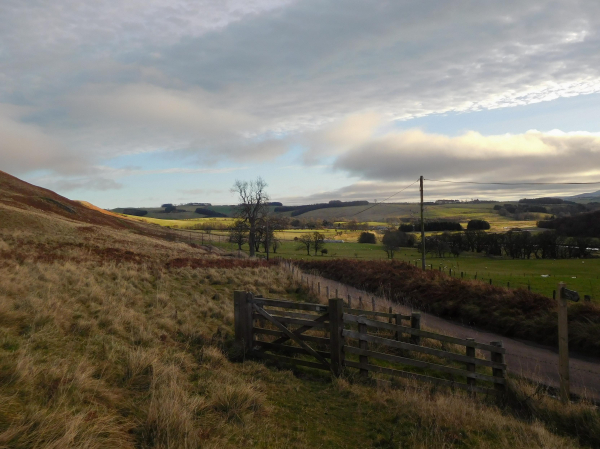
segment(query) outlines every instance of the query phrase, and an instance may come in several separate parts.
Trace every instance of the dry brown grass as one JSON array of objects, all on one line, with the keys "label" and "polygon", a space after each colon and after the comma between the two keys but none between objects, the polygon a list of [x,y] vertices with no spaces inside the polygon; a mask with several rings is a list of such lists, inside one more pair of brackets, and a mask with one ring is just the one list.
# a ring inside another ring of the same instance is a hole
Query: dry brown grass
[{"label": "dry brown grass", "polygon": [[[433,394],[427,389],[407,388],[374,392],[371,387],[321,377],[302,379],[253,361],[233,364],[222,350],[232,341],[233,319],[232,291],[242,289],[284,297],[291,291],[289,273],[276,267],[222,268],[182,266],[166,268],[173,259],[216,257],[189,245],[161,241],[136,234],[20,212],[11,226],[0,220],[0,360],[0,448],[137,448],[334,447],[388,447],[368,432],[380,424],[392,430],[403,447],[576,447],[574,442],[549,433],[541,424],[521,421],[482,401],[445,393]],[[329,407],[338,403],[339,413]]]}]

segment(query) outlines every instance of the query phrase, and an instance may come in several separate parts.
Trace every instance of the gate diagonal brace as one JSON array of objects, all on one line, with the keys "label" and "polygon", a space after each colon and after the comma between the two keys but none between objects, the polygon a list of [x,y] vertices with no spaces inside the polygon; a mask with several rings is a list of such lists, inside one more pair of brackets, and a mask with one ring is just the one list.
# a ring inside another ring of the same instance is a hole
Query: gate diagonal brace
[{"label": "gate diagonal brace", "polygon": [[[303,326],[293,331],[293,334],[298,336],[309,330],[313,329],[312,328],[311,326]],[[288,340],[290,339],[290,337],[284,336],[283,336],[272,342],[275,344],[282,344]],[[320,316],[313,321],[317,322],[323,322],[328,320],[329,318],[329,313],[325,313],[327,314]]]},{"label": "gate diagonal brace", "polygon": [[300,339],[293,333],[289,329],[279,322],[262,308],[257,306],[258,305],[254,304],[253,305],[254,310],[265,318],[273,324],[278,328],[291,339],[298,343],[298,344],[312,356],[321,362],[327,369],[332,370],[331,366],[322,356],[317,353],[309,346]]}]

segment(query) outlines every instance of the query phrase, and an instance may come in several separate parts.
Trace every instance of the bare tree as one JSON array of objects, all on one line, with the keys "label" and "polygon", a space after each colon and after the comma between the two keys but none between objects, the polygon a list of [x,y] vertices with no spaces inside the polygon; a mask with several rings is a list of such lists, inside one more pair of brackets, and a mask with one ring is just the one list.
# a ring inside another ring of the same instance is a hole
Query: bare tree
[{"label": "bare tree", "polygon": [[314,255],[316,256],[318,251],[324,248],[325,243],[324,241],[325,239],[325,235],[319,232],[314,232],[312,236],[312,244],[314,251]]},{"label": "bare tree", "polygon": [[255,181],[243,181],[237,180],[231,190],[234,193],[238,193],[239,201],[236,212],[236,216],[247,224],[249,229],[248,237],[248,241],[250,249],[250,256],[254,257],[256,249],[256,236],[257,224],[268,212],[268,205],[269,197],[265,190],[267,186],[266,182],[259,176]]},{"label": "bare tree", "polygon": [[313,239],[312,235],[310,234],[304,234],[297,238],[298,243],[297,248],[298,250],[305,249],[307,250],[307,255],[311,256],[310,255],[310,250],[312,245]]},{"label": "bare tree", "polygon": [[238,249],[241,250],[243,244],[247,243],[248,239],[248,226],[245,221],[241,220],[242,219],[237,219],[232,226],[229,231],[229,241],[238,245]]}]

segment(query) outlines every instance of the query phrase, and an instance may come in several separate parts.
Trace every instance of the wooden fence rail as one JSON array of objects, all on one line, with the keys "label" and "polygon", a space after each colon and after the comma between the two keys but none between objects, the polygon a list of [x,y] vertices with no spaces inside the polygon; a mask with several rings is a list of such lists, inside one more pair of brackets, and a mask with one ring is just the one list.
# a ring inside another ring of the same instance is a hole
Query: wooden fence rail
[{"label": "wooden fence rail", "polygon": [[[405,314],[369,311],[347,307],[342,299],[334,298],[328,300],[328,305],[305,303],[259,297],[247,292],[235,291],[234,296],[235,338],[248,355],[286,363],[331,371],[335,375],[340,375],[345,368],[358,369],[361,375],[366,376],[371,372],[432,382],[441,385],[465,389],[473,393],[496,393],[504,390],[506,367],[502,342],[480,343],[470,339],[461,339],[421,330],[419,313]],[[462,353],[449,350],[448,344],[465,347]],[[477,357],[477,350],[491,353],[489,359]],[[422,371],[415,372],[406,369]]]}]

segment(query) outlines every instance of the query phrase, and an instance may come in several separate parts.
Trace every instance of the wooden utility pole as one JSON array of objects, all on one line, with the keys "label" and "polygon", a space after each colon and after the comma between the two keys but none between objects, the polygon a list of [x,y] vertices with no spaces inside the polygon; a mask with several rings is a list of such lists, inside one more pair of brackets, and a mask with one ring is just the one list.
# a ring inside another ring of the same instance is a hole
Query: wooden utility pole
[{"label": "wooden utility pole", "polygon": [[266,259],[269,260],[269,226],[268,215],[266,218],[266,233],[265,237],[266,245]]},{"label": "wooden utility pole", "polygon": [[424,179],[422,175],[420,177],[420,208],[421,230],[422,256],[422,269],[424,270],[426,269],[425,252],[425,242],[424,219],[424,206],[423,181]]},{"label": "wooden utility pole", "polygon": [[569,403],[570,390],[569,373],[568,335],[568,323],[567,300],[564,294],[565,283],[561,282],[558,285],[557,295],[558,299],[558,320],[559,352],[559,366],[560,388],[560,398],[562,403],[567,404]]}]

